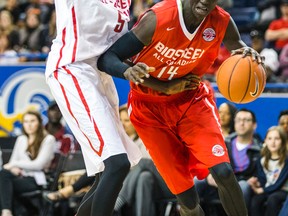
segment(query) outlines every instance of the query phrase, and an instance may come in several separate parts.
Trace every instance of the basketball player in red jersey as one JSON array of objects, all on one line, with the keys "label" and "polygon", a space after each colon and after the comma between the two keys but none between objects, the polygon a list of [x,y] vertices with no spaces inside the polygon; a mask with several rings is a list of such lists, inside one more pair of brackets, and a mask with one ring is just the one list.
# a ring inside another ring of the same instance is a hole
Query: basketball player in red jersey
[{"label": "basketball player in red jersey", "polygon": [[[226,213],[230,216],[244,216],[248,215],[241,190],[236,180],[229,162],[228,155],[221,129],[218,112],[211,93],[205,84],[201,83],[196,90],[188,90],[175,94],[165,94],[150,87],[150,83],[146,81],[152,78],[143,78],[144,82],[139,85],[132,83],[128,101],[131,120],[149,152],[155,164],[171,191],[176,195],[181,208],[180,212],[182,216],[199,215],[205,215],[199,204],[199,199],[194,186],[193,177],[205,178],[210,171],[218,186],[220,198]],[[97,64],[99,69],[109,74],[123,73],[134,69],[122,61],[131,57],[134,64],[145,63],[147,67],[154,67],[155,71],[150,73],[150,76],[162,81],[170,81],[184,76],[188,74],[194,74],[201,77],[213,63],[217,56],[222,41],[228,50],[245,55],[250,54],[260,64],[263,60],[256,51],[248,47],[241,39],[237,28],[233,20],[228,13],[216,5],[217,0],[164,0],[154,6],[142,15],[134,27],[111,46],[99,59]]]}]

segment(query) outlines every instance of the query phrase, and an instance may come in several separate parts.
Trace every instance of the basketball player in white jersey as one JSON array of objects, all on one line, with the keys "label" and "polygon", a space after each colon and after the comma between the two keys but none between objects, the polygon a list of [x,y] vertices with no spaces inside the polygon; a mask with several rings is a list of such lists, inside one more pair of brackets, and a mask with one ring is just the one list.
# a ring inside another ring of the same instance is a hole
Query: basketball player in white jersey
[{"label": "basketball player in white jersey", "polygon": [[[55,0],[57,27],[57,35],[51,48],[46,67],[46,79],[53,95],[65,119],[81,146],[88,175],[92,176],[103,171],[97,186],[96,182],[83,199],[76,216],[108,216],[112,214],[116,198],[122,186],[122,183],[130,168],[140,160],[141,155],[138,148],[128,137],[123,128],[118,115],[118,96],[111,76],[96,69],[97,58],[106,50],[122,35],[127,32],[127,23],[129,19],[129,12],[130,0]],[[136,65],[130,70],[122,74],[110,74],[138,83],[143,82],[143,76],[147,77],[151,68],[141,63]],[[168,89],[169,93],[176,93],[185,89],[195,88],[199,83],[199,76],[192,77],[171,83]],[[163,88],[164,93],[167,89],[166,82]]]}]

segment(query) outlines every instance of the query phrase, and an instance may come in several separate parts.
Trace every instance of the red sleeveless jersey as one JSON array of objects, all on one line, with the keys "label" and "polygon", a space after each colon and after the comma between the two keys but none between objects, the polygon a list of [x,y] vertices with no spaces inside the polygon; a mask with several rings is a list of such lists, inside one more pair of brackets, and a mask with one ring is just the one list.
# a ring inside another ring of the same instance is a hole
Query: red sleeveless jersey
[{"label": "red sleeveless jersey", "polygon": [[[153,36],[151,44],[143,49],[139,54],[133,57],[133,63],[141,62],[146,63],[148,66],[157,68],[155,72],[150,73],[150,75],[160,80],[167,81],[184,76],[191,73],[202,76],[214,62],[218,55],[219,49],[223,39],[230,19],[230,15],[220,7],[216,6],[214,10],[206,17],[195,31],[191,34],[186,28],[182,12],[182,5],[180,0],[165,0],[150,8],[156,15],[157,22],[155,32]],[[130,87],[140,93],[146,93],[154,95],[161,95],[161,93],[140,85],[138,86],[132,83]]]}]

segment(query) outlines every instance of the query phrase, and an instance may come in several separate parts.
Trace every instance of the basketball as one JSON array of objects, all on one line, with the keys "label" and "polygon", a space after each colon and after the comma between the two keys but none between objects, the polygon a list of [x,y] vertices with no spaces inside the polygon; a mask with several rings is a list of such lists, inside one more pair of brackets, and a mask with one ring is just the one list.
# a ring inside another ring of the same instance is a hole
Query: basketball
[{"label": "basketball", "polygon": [[255,61],[253,61],[251,56],[233,55],[224,61],[220,66],[217,72],[216,78],[216,82],[220,93],[228,100],[234,103],[243,104],[251,102],[255,100],[260,96],[263,91],[265,87],[266,81],[266,75],[264,67],[260,64]]}]

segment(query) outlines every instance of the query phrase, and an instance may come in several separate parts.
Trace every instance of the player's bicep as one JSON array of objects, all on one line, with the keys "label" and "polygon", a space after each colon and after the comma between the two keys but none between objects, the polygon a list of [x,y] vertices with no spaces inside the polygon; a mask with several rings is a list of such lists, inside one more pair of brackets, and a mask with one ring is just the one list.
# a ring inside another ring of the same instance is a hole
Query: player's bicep
[{"label": "player's bicep", "polygon": [[143,16],[139,21],[133,28],[132,30],[136,37],[146,46],[150,44],[152,40],[155,31],[156,25],[156,16],[154,12],[150,10],[145,14]]},{"label": "player's bicep", "polygon": [[233,19],[231,17],[228,25],[225,34],[223,41],[224,44],[226,48],[230,51],[238,49],[242,47],[248,46],[241,40],[240,34],[236,25]]}]

